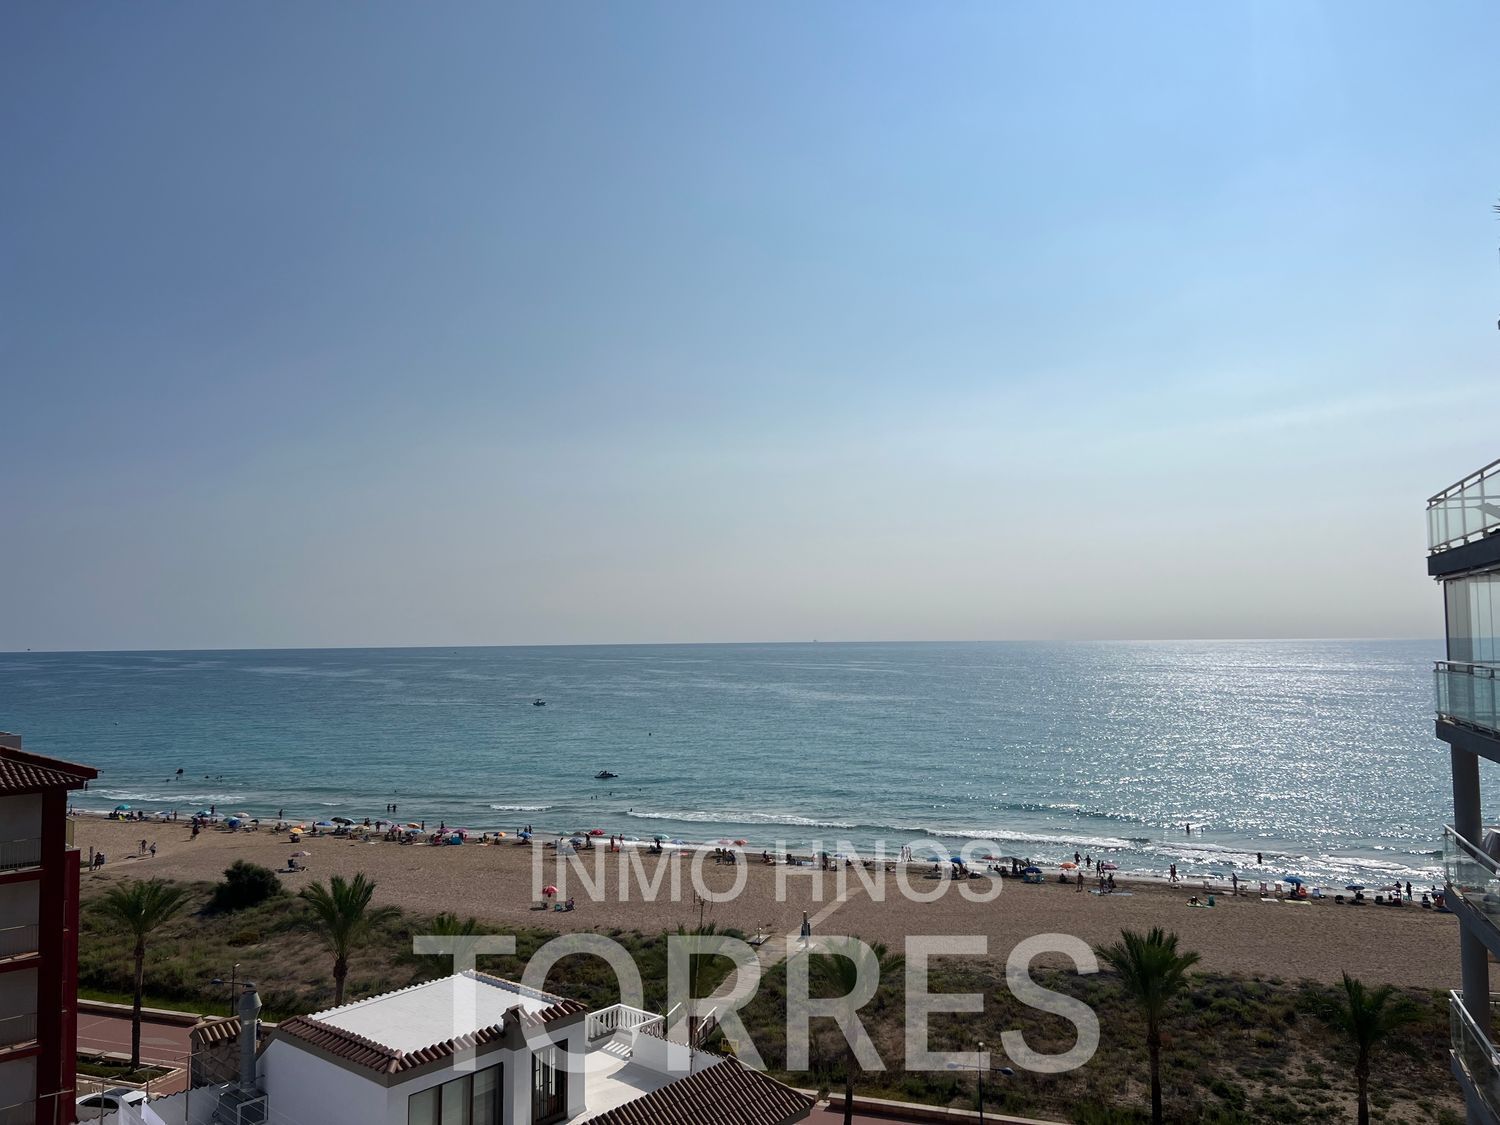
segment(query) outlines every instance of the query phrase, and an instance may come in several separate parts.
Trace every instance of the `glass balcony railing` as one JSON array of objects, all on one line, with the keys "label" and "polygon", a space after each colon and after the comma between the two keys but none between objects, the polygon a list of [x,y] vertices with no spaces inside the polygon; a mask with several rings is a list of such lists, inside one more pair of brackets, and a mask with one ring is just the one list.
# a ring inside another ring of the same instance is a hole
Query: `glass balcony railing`
[{"label": "glass balcony railing", "polygon": [[1500,733],[1500,664],[1490,664],[1441,661],[1435,663],[1436,709],[1439,717],[1455,720],[1493,732]]},{"label": "glass balcony railing", "polygon": [[1481,847],[1463,837],[1451,825],[1444,828],[1442,855],[1445,881],[1450,894],[1464,901],[1487,918],[1500,933],[1500,861],[1486,853]]},{"label": "glass balcony railing", "polygon": [[[1491,1040],[1472,1018],[1459,993],[1454,992],[1450,994],[1450,1026],[1451,1048],[1480,1098],[1494,1115],[1500,1116],[1500,1056]],[[1492,1014],[1495,1005],[1491,999]]]},{"label": "glass balcony railing", "polygon": [[1500,459],[1458,482],[1429,499],[1427,513],[1429,550],[1435,552],[1458,546],[1500,528]]}]

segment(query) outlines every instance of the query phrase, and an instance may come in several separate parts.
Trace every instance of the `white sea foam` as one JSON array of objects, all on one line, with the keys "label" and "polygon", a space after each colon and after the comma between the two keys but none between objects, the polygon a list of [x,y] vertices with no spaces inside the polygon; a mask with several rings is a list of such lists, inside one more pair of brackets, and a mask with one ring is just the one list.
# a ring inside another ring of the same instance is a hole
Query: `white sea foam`
[{"label": "white sea foam", "polygon": [[491,804],[488,806],[491,810],[500,811],[531,812],[539,812],[546,811],[554,807],[550,805],[521,805],[499,804]]}]

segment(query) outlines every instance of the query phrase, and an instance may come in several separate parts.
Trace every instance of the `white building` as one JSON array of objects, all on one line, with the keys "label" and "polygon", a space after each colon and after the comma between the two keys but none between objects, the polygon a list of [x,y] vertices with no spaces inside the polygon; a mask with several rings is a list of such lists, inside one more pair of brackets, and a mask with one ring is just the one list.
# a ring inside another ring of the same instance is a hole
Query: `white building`
[{"label": "white building", "polygon": [[431,1125],[545,1125],[589,1122],[599,1125],[783,1125],[806,1118],[813,1099],[727,1058],[687,1047],[656,1015],[620,1004],[592,1013],[579,1003],[478,972],[470,971],[282,1022],[256,1050],[258,1000],[249,992],[241,1005],[241,1072],[239,1082],[153,1103],[165,1120],[187,1125]]}]

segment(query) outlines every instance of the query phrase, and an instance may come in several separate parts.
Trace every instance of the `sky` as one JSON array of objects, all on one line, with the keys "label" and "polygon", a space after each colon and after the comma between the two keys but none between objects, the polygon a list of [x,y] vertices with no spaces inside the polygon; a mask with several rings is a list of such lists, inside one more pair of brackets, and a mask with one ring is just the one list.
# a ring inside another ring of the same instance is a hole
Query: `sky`
[{"label": "sky", "polygon": [[52,4],[22,1],[0,10],[0,650],[810,640],[1441,636],[1441,598],[1425,574],[1425,497],[1500,455],[1497,388],[1500,7],[1488,2],[1187,5],[835,2],[521,4]]}]

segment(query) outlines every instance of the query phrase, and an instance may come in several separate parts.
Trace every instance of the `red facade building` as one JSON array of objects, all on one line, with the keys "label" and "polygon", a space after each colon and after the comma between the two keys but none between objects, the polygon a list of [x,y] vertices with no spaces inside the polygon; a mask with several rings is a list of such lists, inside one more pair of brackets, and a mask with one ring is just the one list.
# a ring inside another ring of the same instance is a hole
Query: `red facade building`
[{"label": "red facade building", "polygon": [[80,863],[68,816],[69,793],[98,776],[94,769],[25,752],[17,735],[0,734],[0,1125],[67,1125],[74,1120],[76,1041],[76,998]]}]

